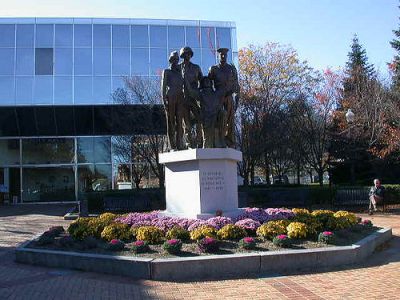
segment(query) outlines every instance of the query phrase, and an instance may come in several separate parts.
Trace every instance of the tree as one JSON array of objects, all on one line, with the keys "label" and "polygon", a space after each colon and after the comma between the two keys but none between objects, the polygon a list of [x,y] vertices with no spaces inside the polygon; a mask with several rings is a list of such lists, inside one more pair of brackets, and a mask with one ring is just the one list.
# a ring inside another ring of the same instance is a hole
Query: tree
[{"label": "tree", "polygon": [[[160,187],[164,187],[164,167],[159,162],[159,154],[167,151],[167,138],[165,134],[154,133],[152,126],[154,121],[153,119],[152,106],[161,104],[160,83],[159,78],[157,79],[135,76],[130,78],[125,78],[125,89],[118,89],[113,95],[114,102],[124,105],[131,105],[140,104],[145,105],[143,109],[145,110],[143,115],[146,120],[138,120],[138,122],[143,121],[145,128],[143,128],[143,134],[139,134],[132,136],[130,141],[128,142],[127,147],[131,146],[134,154],[133,158],[140,163],[145,162],[150,170],[158,179]],[[143,168],[139,165],[136,173],[137,177],[143,177]],[[136,116],[130,116],[132,120]],[[161,118],[160,122],[165,121]]]},{"label": "tree", "polygon": [[395,37],[390,43],[392,47],[397,53],[394,57],[393,62],[389,64],[389,68],[393,73],[393,85],[394,89],[398,92],[400,92],[400,27],[396,30],[392,30],[395,35]]},{"label": "tree", "polygon": [[[241,89],[241,102],[238,109],[239,118],[241,122],[242,137],[241,146],[246,146],[242,150],[246,166],[241,169],[253,178],[255,165],[258,164],[262,166],[264,170],[266,178],[269,182],[270,167],[271,163],[270,158],[274,150],[272,146],[276,141],[276,135],[271,136],[270,125],[272,121],[271,117],[291,101],[296,98],[298,94],[308,92],[308,87],[315,79],[315,73],[307,64],[307,62],[299,60],[297,53],[293,48],[275,43],[268,43],[263,46],[257,46],[251,45],[247,47],[243,48],[239,51],[239,63],[240,67],[239,78]],[[250,141],[243,140],[250,137]]]}]

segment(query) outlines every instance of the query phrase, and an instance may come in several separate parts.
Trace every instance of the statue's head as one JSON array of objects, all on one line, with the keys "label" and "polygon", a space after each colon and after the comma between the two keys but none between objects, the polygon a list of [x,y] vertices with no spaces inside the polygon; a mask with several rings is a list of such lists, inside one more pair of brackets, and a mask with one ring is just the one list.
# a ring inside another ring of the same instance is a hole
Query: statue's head
[{"label": "statue's head", "polygon": [[188,61],[192,58],[194,53],[193,52],[191,48],[187,46],[184,47],[180,49],[180,54],[179,56],[185,60]]},{"label": "statue's head", "polygon": [[179,61],[179,56],[177,51],[174,51],[170,53],[169,59],[169,63],[172,65],[174,65],[178,63]]},{"label": "statue's head", "polygon": [[220,63],[226,63],[227,61],[227,54],[229,50],[230,49],[224,48],[221,48],[217,49],[217,50]]},{"label": "statue's head", "polygon": [[210,78],[208,76],[204,76],[201,81],[200,84],[201,89],[211,88],[212,86],[212,84]]}]

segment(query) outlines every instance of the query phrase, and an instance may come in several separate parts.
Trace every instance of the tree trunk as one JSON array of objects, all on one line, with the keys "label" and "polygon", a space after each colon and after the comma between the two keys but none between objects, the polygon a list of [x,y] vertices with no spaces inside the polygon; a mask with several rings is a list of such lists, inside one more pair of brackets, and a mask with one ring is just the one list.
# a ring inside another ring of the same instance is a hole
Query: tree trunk
[{"label": "tree trunk", "polygon": [[301,169],[300,164],[300,163],[298,160],[297,165],[297,171],[296,169],[297,173],[297,184],[299,185],[301,184],[300,180],[301,172],[300,167]]},{"label": "tree trunk", "polygon": [[271,184],[270,177],[270,170],[267,157],[268,156],[264,155],[264,160],[265,168],[264,166],[265,175],[265,179],[267,184],[269,185]]},{"label": "tree trunk", "polygon": [[250,167],[250,173],[251,181],[251,185],[254,185],[255,167],[253,162]]},{"label": "tree trunk", "polygon": [[318,171],[318,175],[319,185],[322,186],[323,186],[323,169],[319,169]]}]

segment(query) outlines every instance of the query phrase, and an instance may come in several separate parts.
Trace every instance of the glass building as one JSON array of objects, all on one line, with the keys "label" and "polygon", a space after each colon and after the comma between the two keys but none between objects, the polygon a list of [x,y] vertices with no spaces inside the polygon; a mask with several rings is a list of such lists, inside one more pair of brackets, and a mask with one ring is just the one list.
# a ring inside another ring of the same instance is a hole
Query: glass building
[{"label": "glass building", "polygon": [[[143,126],[143,120],[153,123],[152,130],[155,134],[163,134],[165,130],[162,107],[133,104],[128,107],[113,102],[112,93],[119,88],[124,88],[124,77],[139,76],[157,79],[168,65],[169,53],[186,45],[194,50],[193,62],[200,65],[205,75],[217,59],[215,50],[222,46],[230,49],[228,60],[237,64],[236,28],[233,22],[136,19],[37,18],[0,18],[0,199],[22,203],[42,202],[77,201],[81,192],[125,188],[131,188],[131,173],[135,155],[117,155],[112,142],[122,137],[146,133],[147,127]],[[151,185],[150,173],[146,185]]]}]

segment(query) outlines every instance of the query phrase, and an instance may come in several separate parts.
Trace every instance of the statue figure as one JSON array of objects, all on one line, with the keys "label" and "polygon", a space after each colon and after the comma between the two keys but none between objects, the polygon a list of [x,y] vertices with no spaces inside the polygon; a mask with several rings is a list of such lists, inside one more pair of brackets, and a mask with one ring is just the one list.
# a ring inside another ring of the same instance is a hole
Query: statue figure
[{"label": "statue figure", "polygon": [[[208,76],[213,82],[214,87],[216,91],[224,90],[225,92],[223,103],[224,110],[226,111],[226,122],[223,126],[223,129],[226,141],[228,147],[235,147],[235,122],[234,118],[236,109],[238,104],[240,93],[237,71],[234,65],[227,63],[227,52],[230,50],[226,48],[218,48],[217,51],[219,55],[219,64],[210,67]],[[235,93],[235,103],[234,101],[233,96]]]},{"label": "statue figure", "polygon": [[[196,99],[192,97],[185,86],[184,91],[184,107],[183,112],[185,141],[187,145],[191,147],[191,148],[202,147],[203,141],[203,131],[201,127],[201,123],[200,108],[199,104]],[[182,73],[182,77],[186,78],[188,82],[191,89],[199,89],[200,83],[203,76],[201,69],[197,64],[193,64],[190,60],[193,56],[193,52],[191,48],[186,46],[180,50],[180,57],[184,59],[179,65],[180,70]],[[196,135],[193,134],[193,127],[195,127]]]},{"label": "statue figure", "polygon": [[185,78],[185,87],[191,97],[195,98],[200,102],[201,114],[201,123],[204,131],[203,148],[225,148],[226,146],[223,129],[223,124],[226,123],[226,112],[222,109],[225,92],[222,88],[215,92],[212,87],[212,83],[208,76],[206,76],[201,80],[200,90],[192,88],[187,78]]},{"label": "statue figure", "polygon": [[163,70],[162,77],[162,96],[166,115],[167,125],[167,132],[170,145],[170,148],[174,150],[180,150],[184,149],[183,142],[183,125],[184,101],[183,86],[184,84],[181,72],[178,64],[179,58],[177,51],[173,51],[170,55],[169,60],[170,68]]}]

